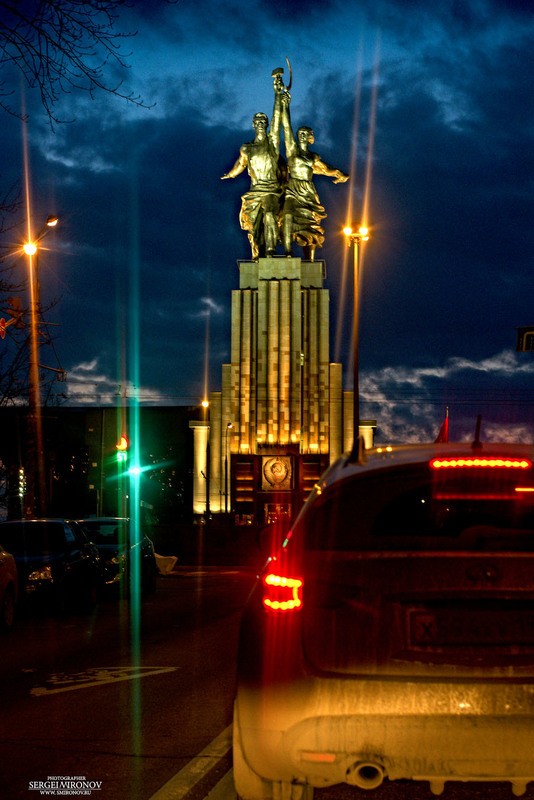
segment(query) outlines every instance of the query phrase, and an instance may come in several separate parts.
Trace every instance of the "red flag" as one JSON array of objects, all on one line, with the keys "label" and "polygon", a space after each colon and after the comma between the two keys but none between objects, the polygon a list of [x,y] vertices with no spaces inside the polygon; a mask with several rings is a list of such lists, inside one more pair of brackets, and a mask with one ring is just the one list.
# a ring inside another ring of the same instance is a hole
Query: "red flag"
[{"label": "red flag", "polygon": [[435,443],[447,443],[449,440],[449,410],[447,407],[446,411],[445,418],[440,428],[437,438],[435,439]]}]

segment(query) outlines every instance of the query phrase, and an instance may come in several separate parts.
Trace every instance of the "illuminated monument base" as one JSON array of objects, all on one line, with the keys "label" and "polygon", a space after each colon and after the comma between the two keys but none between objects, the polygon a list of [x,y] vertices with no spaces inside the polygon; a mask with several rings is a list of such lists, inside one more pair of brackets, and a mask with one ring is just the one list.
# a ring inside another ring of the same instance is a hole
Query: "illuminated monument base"
[{"label": "illuminated monument base", "polygon": [[[222,365],[222,391],[210,393],[209,422],[195,424],[194,513],[232,513],[237,522],[265,524],[281,517],[291,517],[300,506],[325,468],[351,446],[353,432],[352,393],[342,390],[342,364],[329,362],[329,290],[324,288],[325,261],[308,262],[296,257],[271,257],[238,262],[240,277],[239,289],[232,291],[231,363]],[[371,447],[374,424],[362,422],[361,431]],[[209,447],[207,443],[207,425],[209,429]]]}]

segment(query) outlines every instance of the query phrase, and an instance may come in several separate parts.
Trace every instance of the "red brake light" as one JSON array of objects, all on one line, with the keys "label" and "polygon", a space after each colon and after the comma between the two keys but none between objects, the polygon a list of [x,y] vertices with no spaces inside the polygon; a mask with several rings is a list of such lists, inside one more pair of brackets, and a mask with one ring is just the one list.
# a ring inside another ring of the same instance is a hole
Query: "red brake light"
[{"label": "red brake light", "polygon": [[532,461],[525,458],[512,458],[488,456],[489,457],[470,457],[464,458],[460,457],[454,458],[435,458],[430,461],[430,465],[432,469],[481,468],[528,469],[532,467]]},{"label": "red brake light", "polygon": [[264,589],[263,602],[264,607],[272,611],[288,611],[297,610],[302,607],[302,603],[301,592],[303,584],[302,580],[298,578],[291,578],[270,573],[263,578]]}]

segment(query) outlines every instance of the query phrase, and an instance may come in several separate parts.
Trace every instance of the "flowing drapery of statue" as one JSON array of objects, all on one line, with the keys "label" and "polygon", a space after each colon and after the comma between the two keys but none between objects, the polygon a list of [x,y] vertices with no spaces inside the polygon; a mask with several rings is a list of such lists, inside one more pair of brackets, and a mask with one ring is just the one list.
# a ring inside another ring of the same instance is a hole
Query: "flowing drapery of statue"
[{"label": "flowing drapery of statue", "polygon": [[[313,129],[301,126],[294,135],[290,118],[291,82],[285,87],[283,81],[283,67],[272,71],[274,94],[274,105],[270,128],[266,114],[259,112],[253,116],[254,140],[241,146],[237,162],[221,179],[235,178],[246,169],[250,178],[250,189],[241,197],[240,227],[247,232],[254,260],[264,256],[275,256],[278,243],[282,243],[286,257],[292,256],[293,242],[302,247],[304,258],[313,261],[316,249],[322,247],[324,240],[322,221],[327,215],[319,200],[313,181],[313,174],[331,176],[336,183],[348,181],[349,175],[331,166],[308,148],[314,141]],[[280,127],[283,131],[286,160],[280,154]]]}]

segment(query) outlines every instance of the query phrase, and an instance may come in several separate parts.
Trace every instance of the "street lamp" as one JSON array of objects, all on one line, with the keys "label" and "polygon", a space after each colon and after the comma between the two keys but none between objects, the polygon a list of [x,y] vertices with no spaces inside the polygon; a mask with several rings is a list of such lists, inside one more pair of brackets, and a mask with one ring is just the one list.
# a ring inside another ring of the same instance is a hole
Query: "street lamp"
[{"label": "street lamp", "polygon": [[353,442],[350,460],[355,462],[358,458],[359,448],[359,426],[360,420],[359,397],[359,293],[361,248],[362,242],[369,241],[369,231],[367,227],[361,226],[355,231],[350,227],[346,227],[342,230],[346,237],[348,247],[353,246],[353,253],[354,274],[353,283],[353,335],[352,339],[353,357]]},{"label": "street lamp", "polygon": [[233,425],[231,422],[228,422],[226,427],[225,434],[225,513],[228,514],[228,434],[230,429],[232,429]]},{"label": "street lamp", "polygon": [[30,427],[29,470],[30,485],[29,494],[29,506],[27,510],[33,517],[37,513],[41,516],[45,515],[46,505],[45,501],[46,491],[44,464],[44,455],[41,410],[41,400],[39,370],[39,333],[38,329],[40,312],[40,288],[38,266],[38,259],[39,243],[49,230],[58,224],[58,217],[54,215],[49,215],[45,223],[35,238],[25,243],[22,248],[28,259],[30,304],[30,351],[29,374],[29,423]]}]

